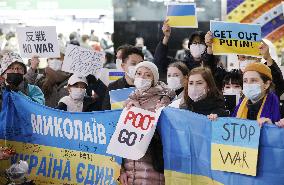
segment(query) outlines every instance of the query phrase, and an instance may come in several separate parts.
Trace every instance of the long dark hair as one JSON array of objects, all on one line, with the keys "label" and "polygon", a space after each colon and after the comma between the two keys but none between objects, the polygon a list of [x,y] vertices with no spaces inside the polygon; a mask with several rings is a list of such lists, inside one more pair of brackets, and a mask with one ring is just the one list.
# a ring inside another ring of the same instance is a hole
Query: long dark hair
[{"label": "long dark hair", "polygon": [[213,76],[210,69],[206,67],[198,67],[193,69],[189,72],[188,77],[185,85],[185,89],[184,98],[185,102],[189,102],[188,89],[188,84],[189,78],[191,75],[200,74],[207,84],[209,90],[207,96],[216,97],[220,97],[221,95],[221,93],[219,92],[214,80]]}]

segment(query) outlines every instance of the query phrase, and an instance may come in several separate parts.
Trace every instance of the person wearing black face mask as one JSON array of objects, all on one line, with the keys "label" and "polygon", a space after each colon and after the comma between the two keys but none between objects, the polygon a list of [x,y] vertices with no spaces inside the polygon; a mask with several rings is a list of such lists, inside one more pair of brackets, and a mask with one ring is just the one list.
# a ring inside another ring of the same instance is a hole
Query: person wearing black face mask
[{"label": "person wearing black face mask", "polygon": [[11,90],[17,90],[17,88],[24,79],[23,76],[23,74],[17,73],[7,73],[6,76],[7,74],[6,83],[9,84],[7,85],[11,87]]},{"label": "person wearing black face mask", "polygon": [[22,58],[16,53],[12,52],[8,52],[3,55],[3,56],[1,60],[1,66],[0,70],[2,78],[6,79],[5,80],[3,84],[1,84],[1,94],[0,101],[2,101],[2,93],[4,89],[9,90],[17,92],[21,94],[38,103],[43,104],[45,103],[44,95],[43,94],[39,87],[29,84],[24,78],[25,73],[26,74],[27,70],[25,64],[24,65]]}]

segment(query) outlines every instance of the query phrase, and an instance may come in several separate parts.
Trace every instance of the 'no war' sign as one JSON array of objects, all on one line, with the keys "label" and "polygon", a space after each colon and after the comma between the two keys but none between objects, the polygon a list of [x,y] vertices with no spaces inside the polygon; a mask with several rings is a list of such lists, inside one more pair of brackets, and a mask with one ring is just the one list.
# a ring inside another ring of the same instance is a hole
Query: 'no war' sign
[{"label": "'no war' sign", "polygon": [[232,172],[249,175],[255,176],[256,172],[258,155],[258,151],[260,132],[260,128],[256,121],[232,118],[218,118],[217,121],[212,122],[212,130],[211,153],[211,169],[216,170]]},{"label": "'no war' sign", "polygon": [[20,52],[22,57],[30,58],[36,55],[42,58],[55,58],[60,57],[60,53],[59,46],[57,38],[56,27],[54,26],[48,26],[44,27],[17,27],[16,29],[19,45]]}]

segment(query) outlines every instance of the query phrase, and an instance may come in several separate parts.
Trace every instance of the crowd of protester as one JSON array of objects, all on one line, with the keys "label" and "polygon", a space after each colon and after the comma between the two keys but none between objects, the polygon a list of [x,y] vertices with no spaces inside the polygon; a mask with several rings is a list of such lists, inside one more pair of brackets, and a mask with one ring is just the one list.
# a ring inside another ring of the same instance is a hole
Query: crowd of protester
[{"label": "crowd of protester", "polygon": [[[177,52],[175,59],[168,56],[169,40],[172,39],[171,28],[165,20],[162,30],[163,34],[161,40],[157,45],[154,55],[145,47],[143,38],[137,38],[135,46],[128,44],[118,47],[114,55],[113,46],[110,33],[105,33],[105,37],[99,40],[92,30],[91,35],[79,35],[75,32],[70,34],[68,42],[64,42],[62,35],[59,35],[59,41],[61,46],[59,58],[48,58],[46,67],[41,73],[38,67],[40,60],[35,56],[29,60],[29,67],[25,65],[21,56],[10,47],[12,43],[8,42],[13,36],[6,36],[7,41],[1,52],[1,84],[0,99],[2,103],[2,94],[4,90],[14,91],[38,103],[54,108],[71,112],[86,112],[107,110],[111,109],[109,91],[119,89],[133,87],[137,88],[124,103],[127,110],[133,106],[154,112],[159,108],[165,106],[188,110],[206,116],[214,122],[219,117],[225,117],[229,116],[257,121],[261,127],[264,123],[275,124],[280,127],[284,127],[284,113],[280,98],[284,91],[284,81],[282,73],[278,65],[279,63],[275,48],[269,40],[263,39],[259,49],[262,59],[251,56],[238,55],[239,69],[228,71],[221,66],[219,56],[214,56],[212,48],[212,32],[196,31],[182,42],[183,49]],[[107,85],[93,75],[83,76],[68,73],[61,70],[65,55],[64,48],[68,44],[72,44],[99,51],[106,51],[104,68],[121,70],[126,73],[123,77]],[[164,184],[162,146],[159,133],[155,132],[145,156],[138,160],[123,159],[120,178],[121,184]],[[234,95],[239,101],[232,105],[226,99],[227,95]],[[0,159],[7,159],[9,155],[6,150],[0,149]]]}]

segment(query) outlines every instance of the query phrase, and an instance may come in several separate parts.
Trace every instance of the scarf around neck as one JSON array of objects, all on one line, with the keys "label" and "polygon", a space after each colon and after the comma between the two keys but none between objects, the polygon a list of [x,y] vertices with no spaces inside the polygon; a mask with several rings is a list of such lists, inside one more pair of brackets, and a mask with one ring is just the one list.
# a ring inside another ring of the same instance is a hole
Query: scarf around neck
[{"label": "scarf around neck", "polygon": [[[267,118],[271,119],[272,122],[276,122],[280,120],[279,100],[277,96],[274,93],[270,92],[263,98],[263,101],[257,115],[257,119],[264,117]],[[234,113],[231,115],[234,117],[245,119],[247,119],[248,110],[247,103],[248,105],[248,100],[246,97],[241,100],[235,109]]]}]

